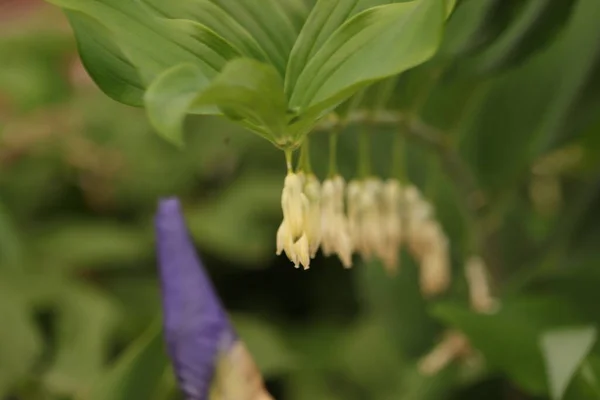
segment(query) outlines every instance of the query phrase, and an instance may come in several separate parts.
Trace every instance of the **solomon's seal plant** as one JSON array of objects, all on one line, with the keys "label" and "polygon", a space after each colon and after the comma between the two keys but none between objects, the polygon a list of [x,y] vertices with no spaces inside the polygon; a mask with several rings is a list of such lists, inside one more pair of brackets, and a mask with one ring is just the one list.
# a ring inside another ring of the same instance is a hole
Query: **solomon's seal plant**
[{"label": "solomon's seal plant", "polygon": [[[65,9],[76,34],[82,59],[90,74],[106,94],[121,102],[146,108],[149,118],[160,135],[178,145],[184,144],[183,124],[186,114],[221,115],[266,139],[284,151],[288,170],[281,199],[283,220],[277,234],[277,254],[285,253],[295,266],[307,268],[322,244],[325,255],[337,254],[346,268],[352,265],[352,254],[356,252],[367,259],[377,255],[392,273],[396,269],[402,226],[408,222],[402,212],[400,182],[396,180],[385,182],[367,173],[347,185],[336,171],[336,140],[331,141],[331,172],[323,185],[311,170],[308,148],[309,136],[319,124],[333,118],[344,125],[352,113],[353,105],[360,105],[366,87],[396,75],[431,58],[440,46],[445,19],[453,10],[456,1],[446,0],[387,1],[331,0],[312,2],[301,0],[230,1],[226,0],[177,0],[170,2],[147,0],[128,2],[117,0],[51,0]],[[433,288],[444,286],[443,268],[447,247],[439,229],[415,247],[427,276],[436,276],[439,281]],[[361,163],[368,171],[367,139],[360,144],[364,158]],[[296,170],[293,165],[293,152],[303,147]],[[389,89],[377,98],[384,105],[392,93]],[[346,101],[345,112],[334,113]]]}]

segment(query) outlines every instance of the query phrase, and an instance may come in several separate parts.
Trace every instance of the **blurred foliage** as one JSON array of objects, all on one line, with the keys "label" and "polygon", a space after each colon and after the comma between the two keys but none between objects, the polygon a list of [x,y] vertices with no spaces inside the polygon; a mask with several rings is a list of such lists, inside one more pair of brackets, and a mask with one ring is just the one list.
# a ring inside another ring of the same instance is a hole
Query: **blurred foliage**
[{"label": "blurred foliage", "polygon": [[[183,199],[191,231],[238,330],[257,360],[276,399],[329,399],[526,399],[535,396],[580,400],[600,398],[600,353],[595,333],[600,321],[600,249],[600,173],[600,6],[597,0],[461,0],[449,22],[444,45],[435,59],[400,76],[394,94],[394,107],[417,115],[444,135],[443,150],[417,139],[408,141],[407,173],[433,200],[452,243],[455,279],[452,291],[442,299],[424,300],[419,293],[417,267],[405,256],[400,275],[390,279],[379,265],[359,265],[347,272],[334,260],[319,259],[309,272],[298,271],[274,256],[274,237],[280,217],[279,196],[285,171],[282,154],[265,141],[217,118],[201,117],[188,120],[186,150],[177,150],[155,137],[142,111],[115,103],[96,89],[77,60],[74,41],[63,16],[56,9],[31,1],[0,1],[0,388],[0,399],[177,399],[158,328],[159,303],[153,253],[152,215],[158,196],[176,194]],[[488,262],[503,306],[496,315],[477,314],[469,309],[461,262],[473,251],[471,235]],[[463,332],[485,362],[456,362],[433,377],[419,374],[416,362],[434,346],[448,326]],[[385,177],[389,169],[390,129],[373,127],[375,169]],[[348,179],[355,173],[356,129],[349,127],[340,140],[340,169]],[[315,134],[312,148],[316,170],[323,178],[327,163],[326,135]],[[450,173],[447,152],[464,160],[467,175]]]}]

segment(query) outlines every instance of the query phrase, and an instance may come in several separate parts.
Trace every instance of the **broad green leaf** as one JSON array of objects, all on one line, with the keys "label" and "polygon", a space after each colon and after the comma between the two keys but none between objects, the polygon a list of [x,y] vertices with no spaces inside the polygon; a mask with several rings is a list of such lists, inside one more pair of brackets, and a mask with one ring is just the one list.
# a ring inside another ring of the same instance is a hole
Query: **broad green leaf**
[{"label": "broad green leaf", "polygon": [[276,69],[283,77],[289,55],[298,35],[296,18],[292,15],[297,12],[298,8],[293,7],[293,2],[278,0],[210,0],[232,16],[261,46]]},{"label": "broad green leaf", "polygon": [[[210,82],[199,67],[193,64],[181,64],[166,71],[155,80],[149,87],[144,97],[148,117],[153,126],[162,137],[179,146],[183,145],[183,122],[194,101],[208,86]],[[219,110],[215,107],[204,107],[197,110],[198,113],[207,114],[220,114]]]},{"label": "broad green leaf", "polygon": [[111,37],[112,35],[95,20],[79,12],[67,11],[66,14],[73,29],[76,37],[79,54],[86,69],[99,88],[110,97],[122,103],[134,106],[143,106],[142,98],[145,88],[134,65],[127,59]]},{"label": "broad green leaf", "polygon": [[162,15],[168,18],[193,20],[207,27],[215,32],[231,44],[241,55],[263,61],[267,61],[269,58],[261,46],[250,33],[222,8],[213,2],[206,0],[175,0],[167,2],[160,0],[143,0],[143,2],[148,4],[155,9]]},{"label": "broad green leaf", "polygon": [[[568,27],[557,41],[521,66],[493,80],[474,110],[472,123],[464,127],[467,131],[463,133],[468,150],[467,158],[471,158],[473,168],[482,187],[495,190],[506,189],[526,175],[524,171],[529,170],[533,159],[549,144],[553,142],[552,138],[566,127],[573,102],[590,79],[600,46],[598,24],[594,23],[600,18],[600,4],[593,0],[580,0]],[[523,90],[524,87],[535,87],[537,90]]]},{"label": "broad green leaf", "polygon": [[[418,1],[419,0],[358,0],[352,11],[352,15],[357,14],[367,9],[388,4],[399,3],[403,3],[407,2]],[[446,16],[449,16],[453,11],[457,4],[457,0],[443,0],[446,5]]]},{"label": "broad green leaf", "polygon": [[482,353],[490,365],[501,370],[524,389],[536,394],[545,393],[547,389],[544,362],[539,349],[539,337],[543,332],[565,326],[571,326],[580,322],[579,316],[575,309],[562,298],[546,297],[532,297],[504,301],[501,308],[497,313],[490,315],[479,314],[459,305],[449,303],[437,304],[433,310],[434,315],[466,334],[473,346]]},{"label": "broad green leaf", "polygon": [[351,13],[359,0],[319,0],[312,10],[305,24],[302,29],[292,50],[287,68],[285,79],[285,90],[288,95],[293,93],[296,82],[302,71],[312,58],[333,33],[341,25],[350,17]]},{"label": "broad green leaf", "polygon": [[218,106],[223,113],[247,126],[275,142],[285,131],[287,120],[287,108],[282,79],[272,66],[249,59],[236,59],[227,64],[221,73],[211,82],[210,86],[196,97],[191,106],[192,112],[201,107],[205,107],[214,105]]},{"label": "broad green leaf", "polygon": [[73,395],[78,398],[84,398],[93,383],[104,370],[110,343],[111,335],[116,327],[117,317],[117,311],[114,304],[107,298],[100,293],[96,293],[91,287],[79,287],[70,285],[67,291],[61,293],[58,306],[57,333],[57,351],[53,364],[45,376],[44,381],[53,392],[65,395]]},{"label": "broad green leaf", "polygon": [[578,0],[529,0],[520,8],[520,12],[513,18],[511,23],[498,39],[483,53],[477,63],[477,71],[488,73],[518,64],[552,41],[570,18]]},{"label": "broad green leaf", "polygon": [[287,110],[282,81],[276,70],[272,66],[250,59],[236,59],[227,64],[221,73],[210,83],[203,79],[202,72],[193,65],[180,65],[166,72],[151,85],[145,98],[150,119],[161,135],[173,142],[179,144],[183,142],[183,122],[187,113],[205,114],[210,113],[216,114],[218,110],[272,141],[285,132],[287,115]]},{"label": "broad green leaf", "polygon": [[446,2],[446,15],[447,17],[451,15],[455,9],[455,8],[457,4],[458,0],[445,0]]},{"label": "broad green leaf", "polygon": [[324,111],[336,105],[365,85],[396,74],[421,63],[433,56],[441,39],[442,28],[444,21],[444,3],[437,0],[421,0],[416,2],[393,4],[369,9],[353,17],[337,29],[310,61],[299,77],[290,101],[291,108],[298,108],[302,111],[312,108]]},{"label": "broad green leaf", "polygon": [[110,369],[96,381],[89,394],[88,400],[129,400],[137,398],[142,399],[151,399],[160,385],[162,377],[168,365],[167,359],[165,355],[163,340],[161,332],[161,324],[156,320],[146,332],[130,345]]},{"label": "broad green leaf", "polygon": [[575,374],[590,351],[597,339],[597,329],[594,327],[587,327],[583,328],[572,328],[548,331],[543,333],[540,339],[540,344],[546,365],[550,390],[553,400],[561,400]]},{"label": "broad green leaf", "polygon": [[129,263],[138,260],[148,254],[148,250],[152,243],[152,237],[145,234],[143,229],[121,224],[88,220],[62,220],[48,223],[35,239],[34,243],[31,248],[39,258],[59,264],[61,268],[66,270],[75,269],[100,267],[110,265]]},{"label": "broad green leaf", "polygon": [[459,56],[471,53],[484,47],[497,38],[500,33],[505,29],[510,20],[511,13],[514,9],[515,5],[513,1],[491,0],[463,0],[459,5],[450,18],[446,27],[444,35],[444,39],[439,52],[447,56]]},{"label": "broad green leaf", "polygon": [[189,20],[172,20],[159,17],[151,13],[148,9],[138,2],[111,0],[94,1],[90,0],[48,0],[68,10],[81,12],[98,21],[113,35],[114,41],[131,62],[137,68],[144,83],[148,83],[165,70],[175,65],[187,62],[195,63],[208,77],[215,76],[227,61],[239,56],[238,52],[225,40],[203,25]]}]

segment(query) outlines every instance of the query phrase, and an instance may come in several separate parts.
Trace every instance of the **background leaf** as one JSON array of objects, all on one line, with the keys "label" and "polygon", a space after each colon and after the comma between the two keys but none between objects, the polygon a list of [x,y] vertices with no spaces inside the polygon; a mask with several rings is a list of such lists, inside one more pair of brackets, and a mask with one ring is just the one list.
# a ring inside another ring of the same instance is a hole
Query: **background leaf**
[{"label": "background leaf", "polygon": [[162,376],[167,366],[167,361],[164,352],[162,335],[160,334],[161,324],[155,322],[139,339],[134,342],[107,372],[97,380],[90,392],[89,399],[94,400],[102,400],[106,399],[123,400],[142,395],[146,398],[151,398],[161,381]]},{"label": "background leaf", "polygon": [[540,339],[540,344],[545,360],[548,373],[548,380],[551,391],[552,398],[556,400],[562,399],[564,394],[576,371],[580,368],[581,364],[591,350],[597,339],[597,331],[595,327],[576,328],[545,332]]}]

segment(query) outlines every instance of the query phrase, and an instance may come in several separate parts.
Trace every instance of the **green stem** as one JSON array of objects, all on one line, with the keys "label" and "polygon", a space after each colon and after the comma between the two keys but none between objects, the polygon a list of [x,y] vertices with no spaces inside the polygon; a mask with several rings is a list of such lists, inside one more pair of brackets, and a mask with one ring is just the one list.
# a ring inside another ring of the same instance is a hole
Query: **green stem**
[{"label": "green stem", "polygon": [[371,149],[370,142],[369,131],[367,126],[362,126],[359,133],[358,160],[358,176],[363,179],[367,178],[371,173],[371,154],[370,156]]},{"label": "green stem", "polygon": [[406,146],[404,134],[403,130],[406,129],[402,124],[394,136],[393,140],[392,155],[392,164],[390,173],[390,177],[396,179],[402,183],[407,183],[406,168]]},{"label": "green stem", "polygon": [[301,147],[299,160],[298,163],[298,170],[302,171],[308,174],[312,174],[312,169],[310,157],[310,141],[308,135],[303,142]]},{"label": "green stem", "polygon": [[337,147],[338,137],[339,131],[335,130],[329,133],[329,169],[328,174],[330,178],[334,177],[338,174],[337,163]]},{"label": "green stem", "polygon": [[293,150],[292,150],[288,148],[284,150],[286,162],[287,172],[289,173],[293,173],[293,165],[292,167],[293,161]]},{"label": "green stem", "polygon": [[426,178],[424,192],[425,195],[429,200],[433,202],[437,193],[437,186],[439,183],[439,171],[438,154],[434,152],[430,152],[426,158],[426,169],[427,173]]}]

